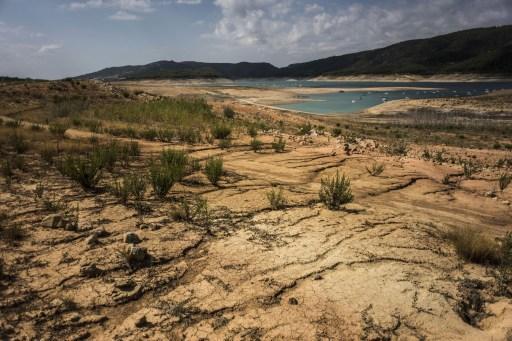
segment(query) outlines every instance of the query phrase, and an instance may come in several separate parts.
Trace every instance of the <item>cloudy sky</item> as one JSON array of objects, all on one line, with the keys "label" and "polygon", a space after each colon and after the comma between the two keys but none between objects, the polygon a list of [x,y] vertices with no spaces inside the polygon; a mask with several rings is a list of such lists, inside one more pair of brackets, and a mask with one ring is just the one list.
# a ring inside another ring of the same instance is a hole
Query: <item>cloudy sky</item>
[{"label": "cloudy sky", "polygon": [[468,28],[512,24],[512,0],[313,0],[0,0],[0,75],[48,78],[58,78],[95,71],[104,67],[131,64],[143,64],[162,59],[179,61],[190,60],[213,62],[268,61],[278,66],[384,46],[407,39],[422,38]]}]

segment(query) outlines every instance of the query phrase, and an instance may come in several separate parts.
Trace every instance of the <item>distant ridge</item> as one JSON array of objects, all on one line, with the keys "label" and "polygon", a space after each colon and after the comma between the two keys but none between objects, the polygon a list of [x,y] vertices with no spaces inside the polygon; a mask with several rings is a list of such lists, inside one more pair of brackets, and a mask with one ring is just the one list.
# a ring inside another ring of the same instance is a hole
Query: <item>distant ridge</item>
[{"label": "distant ridge", "polygon": [[448,74],[454,73],[472,74],[512,75],[512,24],[507,26],[471,29],[425,39],[417,39],[394,44],[384,48],[321,59],[304,63],[292,64],[283,68],[278,68],[269,63],[216,63],[161,61],[139,66],[129,66],[113,67],[77,77],[83,79],[96,79],[113,80],[213,78],[228,78],[232,79],[249,78],[270,78],[285,77],[304,78],[324,76],[329,77],[364,75],[412,74],[423,75]]}]

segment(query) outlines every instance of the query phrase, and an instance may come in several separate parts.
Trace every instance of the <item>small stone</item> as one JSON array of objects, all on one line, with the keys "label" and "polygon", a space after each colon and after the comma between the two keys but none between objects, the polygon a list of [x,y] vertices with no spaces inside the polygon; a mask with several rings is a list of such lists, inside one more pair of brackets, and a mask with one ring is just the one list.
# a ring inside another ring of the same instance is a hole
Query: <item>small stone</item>
[{"label": "small stone", "polygon": [[502,203],[505,205],[509,206],[511,204],[510,201],[503,201]]},{"label": "small stone", "polygon": [[289,297],[288,303],[291,305],[298,305],[299,303],[297,299],[293,297],[291,297],[290,299]]},{"label": "small stone", "polygon": [[496,197],[496,193],[493,191],[489,191],[485,193],[485,196],[488,197],[492,198]]},{"label": "small stone", "polygon": [[138,328],[142,328],[148,326],[149,324],[145,315],[144,315],[141,317],[136,321],[135,322],[135,326]]},{"label": "small stone", "polygon": [[102,274],[102,270],[101,269],[97,268],[95,264],[85,264],[81,266],[80,271],[80,276],[85,277],[92,278],[100,276]]},{"label": "small stone", "polygon": [[314,280],[321,280],[324,278],[319,274],[317,274],[314,278]]},{"label": "small stone", "polygon": [[360,213],[366,211],[366,209],[362,206],[357,204],[351,203],[349,203],[344,206],[344,210],[347,212],[352,213]]},{"label": "small stone", "polygon": [[85,244],[88,246],[93,246],[97,244],[98,242],[98,238],[96,234],[93,234],[91,235],[85,239]]},{"label": "small stone", "polygon": [[132,246],[129,251],[129,255],[130,259],[134,262],[142,262],[149,258],[149,255],[146,248],[140,247]]},{"label": "small stone", "polygon": [[133,244],[137,244],[141,242],[140,238],[139,237],[136,233],[130,232],[129,232],[124,235],[124,242],[126,243]]}]

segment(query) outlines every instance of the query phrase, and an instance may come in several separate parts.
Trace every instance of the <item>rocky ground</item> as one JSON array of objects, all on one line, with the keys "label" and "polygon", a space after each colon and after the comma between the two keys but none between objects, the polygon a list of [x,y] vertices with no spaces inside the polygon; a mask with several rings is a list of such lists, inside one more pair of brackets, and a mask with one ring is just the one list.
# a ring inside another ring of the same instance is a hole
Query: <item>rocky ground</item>
[{"label": "rocky ground", "polygon": [[[241,136],[231,148],[223,150],[214,145],[172,146],[187,149],[192,157],[202,161],[212,155],[222,155],[226,171],[217,187],[210,184],[201,170],[183,179],[165,200],[157,200],[149,190],[141,204],[130,201],[124,205],[105,190],[85,191],[51,167],[45,167],[39,156],[28,151],[26,171],[16,171],[12,185],[0,193],[0,206],[5,222],[18,226],[26,235],[24,239],[10,243],[0,241],[4,273],[0,280],[0,337],[9,340],[144,340],[512,340],[512,307],[510,288],[502,290],[498,268],[464,262],[444,235],[449,229],[474,228],[495,239],[512,230],[512,187],[498,191],[496,170],[485,169],[466,179],[460,165],[423,159],[412,150],[407,157],[385,155],[374,141],[358,140],[346,146],[344,140],[322,136],[300,137],[286,135],[286,151],[278,154],[269,148],[274,138],[271,132],[260,136],[266,147],[258,154],[249,149],[249,137]],[[321,179],[340,171],[351,179],[354,201],[333,212],[318,200]],[[171,214],[180,198],[199,195],[208,201],[209,213],[207,220],[179,221]],[[151,156],[169,144],[140,141],[142,156],[130,165],[139,170]],[[266,194],[277,187],[283,191],[287,204],[278,210],[271,210]],[[36,195],[43,179],[45,196],[71,211],[51,210]],[[385,165],[383,173],[371,177],[366,168],[376,161]],[[70,139],[83,138],[89,134],[71,130],[67,134]],[[500,151],[484,151],[487,156]]]}]

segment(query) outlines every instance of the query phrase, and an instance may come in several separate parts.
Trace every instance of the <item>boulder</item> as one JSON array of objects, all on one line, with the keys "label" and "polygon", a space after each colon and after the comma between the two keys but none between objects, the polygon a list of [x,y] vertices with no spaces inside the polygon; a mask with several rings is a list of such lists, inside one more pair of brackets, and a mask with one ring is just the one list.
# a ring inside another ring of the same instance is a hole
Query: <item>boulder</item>
[{"label": "boulder", "polygon": [[141,242],[141,240],[137,234],[132,232],[129,232],[124,235],[124,242],[126,243],[133,244],[137,244]]}]

